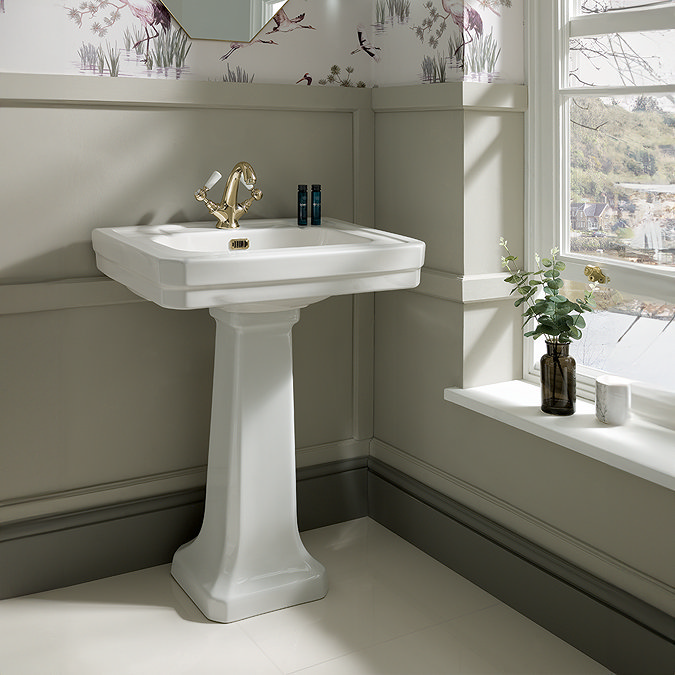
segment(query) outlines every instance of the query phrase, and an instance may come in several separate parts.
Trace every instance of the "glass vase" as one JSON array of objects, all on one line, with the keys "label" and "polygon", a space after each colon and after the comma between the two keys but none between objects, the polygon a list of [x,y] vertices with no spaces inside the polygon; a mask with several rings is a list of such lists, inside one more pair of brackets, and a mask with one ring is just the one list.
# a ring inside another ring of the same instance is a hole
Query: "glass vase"
[{"label": "glass vase", "polygon": [[549,414],[560,415],[571,415],[575,412],[576,392],[576,364],[574,358],[569,355],[569,344],[564,344],[546,341],[547,353],[542,356],[540,362],[542,411]]}]

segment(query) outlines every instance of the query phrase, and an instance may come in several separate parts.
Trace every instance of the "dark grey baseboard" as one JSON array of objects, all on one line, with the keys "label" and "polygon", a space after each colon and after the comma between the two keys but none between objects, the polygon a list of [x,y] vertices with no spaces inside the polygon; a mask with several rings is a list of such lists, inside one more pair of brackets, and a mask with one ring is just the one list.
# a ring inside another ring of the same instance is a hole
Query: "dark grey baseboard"
[{"label": "dark grey baseboard", "polygon": [[304,531],[368,516],[368,496],[367,492],[368,472],[368,458],[362,458],[332,462],[317,466],[297,469],[297,496],[298,524],[300,531]]},{"label": "dark grey baseboard", "polygon": [[619,675],[672,675],[675,671],[675,620],[670,616],[575,566],[389,466],[371,458],[369,462],[368,498],[370,517],[471,581]]},{"label": "dark grey baseboard", "polygon": [[155,497],[98,508],[17,522],[3,527],[0,539],[0,598],[14,597],[58,588],[167,563],[177,548],[196,535],[203,516],[205,491],[202,489]]},{"label": "dark grey baseboard", "polygon": [[[299,469],[297,473],[298,524],[303,531],[368,515],[619,675],[672,675],[675,671],[675,622],[673,618],[586,572],[376,459],[359,458]],[[7,525],[0,531],[0,598],[14,597],[97,579],[170,562],[176,549],[197,534],[203,515],[204,489],[189,491]]]},{"label": "dark grey baseboard", "polygon": [[[177,548],[197,535],[203,518],[205,489],[196,489],[71,513],[60,514],[4,525],[0,533],[0,599],[14,597],[72,585],[170,562]],[[367,461],[366,457],[297,469],[298,522],[301,530],[311,529],[366,516],[368,511],[367,498]]]}]

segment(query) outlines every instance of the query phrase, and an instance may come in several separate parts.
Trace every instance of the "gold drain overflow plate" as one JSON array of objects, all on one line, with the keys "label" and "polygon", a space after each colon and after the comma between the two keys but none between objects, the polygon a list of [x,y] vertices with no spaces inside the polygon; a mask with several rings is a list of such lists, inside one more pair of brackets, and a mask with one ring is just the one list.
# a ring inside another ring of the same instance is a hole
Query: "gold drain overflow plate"
[{"label": "gold drain overflow plate", "polygon": [[249,249],[250,245],[249,239],[245,238],[241,238],[237,239],[231,239],[229,243],[229,250],[245,250]]}]

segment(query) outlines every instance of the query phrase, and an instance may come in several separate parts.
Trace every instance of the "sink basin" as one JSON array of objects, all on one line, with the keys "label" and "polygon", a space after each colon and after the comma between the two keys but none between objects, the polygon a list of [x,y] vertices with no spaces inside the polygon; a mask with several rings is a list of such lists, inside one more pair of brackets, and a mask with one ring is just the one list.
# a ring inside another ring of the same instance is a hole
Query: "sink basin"
[{"label": "sink basin", "polygon": [[163,307],[177,309],[221,307],[241,312],[271,311],[301,307],[333,295],[408,288],[417,286],[424,257],[424,243],[413,239],[324,217],[321,227],[298,227],[293,219],[249,220],[236,230],[218,229],[205,222],[96,229],[93,233],[93,244],[99,269],[137,294]]},{"label": "sink basin", "polygon": [[328,588],[324,567],[307,552],[299,536],[297,522],[291,329],[300,318],[300,308],[332,295],[410,288],[418,285],[425,252],[424,242],[331,219],[324,219],[323,226],[300,228],[290,220],[250,220],[236,230],[218,229],[207,223],[174,224],[97,229],[92,236],[98,267],[108,276],[162,307],[177,309],[208,308],[216,323],[216,335],[211,422],[204,519],[198,536],[177,550],[170,569],[173,577],[206,616],[213,621],[229,622],[325,597]]}]

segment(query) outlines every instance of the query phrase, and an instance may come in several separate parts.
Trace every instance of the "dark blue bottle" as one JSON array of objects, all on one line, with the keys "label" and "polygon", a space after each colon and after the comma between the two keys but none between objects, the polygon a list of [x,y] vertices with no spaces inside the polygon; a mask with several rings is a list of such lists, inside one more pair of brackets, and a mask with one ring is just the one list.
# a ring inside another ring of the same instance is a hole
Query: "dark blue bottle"
[{"label": "dark blue bottle", "polygon": [[321,225],[321,185],[313,184],[311,194],[311,225],[316,226]]},{"label": "dark blue bottle", "polygon": [[306,184],[299,184],[298,189],[297,221],[298,226],[307,226],[307,205],[308,197]]}]

